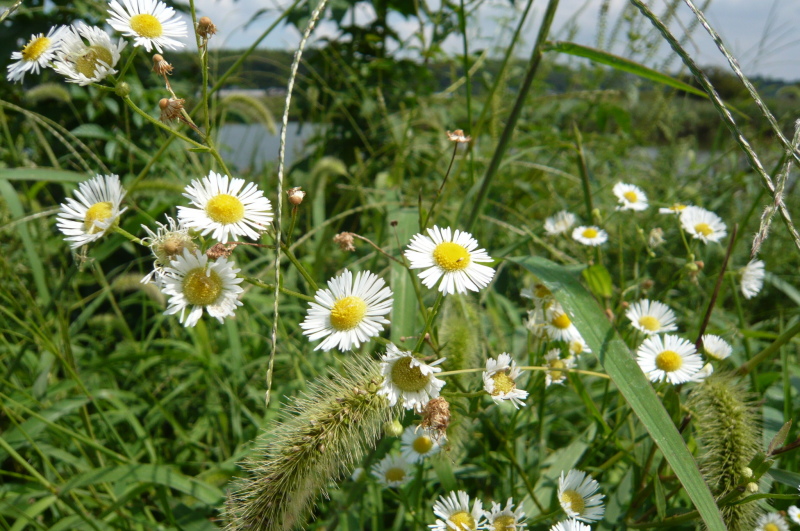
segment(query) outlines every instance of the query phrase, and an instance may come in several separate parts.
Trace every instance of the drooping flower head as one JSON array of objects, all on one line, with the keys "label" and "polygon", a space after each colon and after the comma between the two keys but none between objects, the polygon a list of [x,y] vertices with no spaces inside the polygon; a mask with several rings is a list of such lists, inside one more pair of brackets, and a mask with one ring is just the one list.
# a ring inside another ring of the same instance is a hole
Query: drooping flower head
[{"label": "drooping flower head", "polygon": [[659,208],[659,213],[662,214],[680,215],[680,213],[690,205],[686,205],[681,203],[674,203],[672,206]]},{"label": "drooping flower head", "polygon": [[640,211],[648,209],[648,204],[646,194],[637,186],[630,184],[619,182],[614,185],[613,192],[618,199],[620,205],[615,208],[618,210],[629,210]]},{"label": "drooping flower head", "polygon": [[440,496],[433,508],[435,515],[441,518],[436,520],[436,524],[428,526],[435,531],[474,531],[484,528],[482,503],[476,498],[470,510],[470,500],[468,494],[463,491],[454,491],[445,496]]},{"label": "drooping flower head", "polygon": [[647,335],[658,334],[677,330],[675,314],[667,305],[658,301],[651,301],[647,299],[643,299],[632,304],[626,312],[626,316],[634,327]]},{"label": "drooping flower head", "polygon": [[184,47],[183,43],[175,38],[187,36],[187,30],[185,22],[178,17],[174,9],[157,0],[122,0],[122,5],[115,0],[109,3],[109,16],[108,23],[116,30],[126,36],[134,38],[134,47],[143,46],[148,53],[154,47],[159,53],[166,49],[177,50]]},{"label": "drooping flower head", "polygon": [[429,430],[412,425],[404,429],[401,441],[401,453],[406,460],[411,463],[416,463],[439,452],[445,439],[444,437],[435,437]]},{"label": "drooping flower head", "polygon": [[484,249],[478,249],[478,244],[471,234],[457,230],[452,234],[450,227],[441,229],[435,226],[427,231],[429,236],[418,234],[413,237],[404,255],[409,260],[411,269],[425,269],[418,275],[425,287],[432,288],[441,280],[438,290],[444,294],[465,293],[469,290],[476,292],[487,286],[494,276],[495,270],[480,263],[493,262]]},{"label": "drooping flower head", "polygon": [[411,479],[411,474],[412,470],[409,462],[402,455],[388,455],[373,466],[372,471],[373,476],[383,485],[387,487],[394,488],[401,487]]},{"label": "drooping flower head", "polygon": [[164,267],[170,266],[171,261],[182,255],[185,248],[191,253],[198,249],[197,245],[189,234],[187,229],[182,222],[174,220],[171,216],[166,216],[167,224],[156,222],[157,228],[155,232],[145,225],[141,226],[149,235],[141,239],[143,243],[148,245],[155,260],[153,270],[142,279],[141,283],[148,283],[155,277],[157,284],[163,273]]},{"label": "drooping flower head", "polygon": [[7,78],[9,82],[23,81],[25,74],[30,71],[39,75],[40,69],[48,67],[62,46],[62,38],[66,29],[66,26],[52,26],[46,35],[41,33],[32,35],[27,44],[18,52],[12,52],[11,59],[18,61],[7,66],[8,71]]},{"label": "drooping flower head", "polygon": [[65,238],[73,249],[99,239],[118,223],[118,218],[127,208],[120,209],[121,202],[126,192],[120,183],[119,177],[113,174],[104,176],[99,174],[93,178],[79,184],[79,190],[74,193],[78,200],[67,198],[65,203],[61,205],[60,212],[57,218],[57,226],[67,237]]},{"label": "drooping flower head", "polygon": [[343,351],[358,347],[370,338],[378,335],[389,321],[385,317],[391,310],[393,301],[391,288],[385,286],[384,280],[369,271],[356,273],[355,280],[350,270],[345,270],[342,274],[329,280],[327,289],[319,289],[315,295],[315,302],[310,303],[306,319],[300,325],[304,333],[312,341],[325,337],[325,340],[314,349],[327,351],[336,348]]},{"label": "drooping flower head", "polygon": [[490,358],[486,361],[486,369],[483,373],[484,389],[492,398],[495,403],[499,404],[506,400],[511,402],[517,409],[524,404],[524,400],[528,397],[528,392],[522,389],[517,388],[517,378],[519,377],[520,371],[515,362],[508,353],[501,353],[496,359]]},{"label": "drooping flower head", "polygon": [[547,234],[553,236],[563,234],[570,230],[575,223],[576,219],[575,215],[565,210],[563,210],[550,217],[546,218],[544,227]]},{"label": "drooping flower head", "polygon": [[732,346],[720,337],[712,334],[707,334],[702,336],[703,348],[706,355],[715,360],[723,360],[730,356],[732,352]]},{"label": "drooping flower head", "polygon": [[765,273],[765,263],[761,260],[751,260],[741,271],[741,291],[746,299],[750,299],[756,296],[762,289],[764,283]]},{"label": "drooping flower head", "polygon": [[234,315],[235,308],[242,305],[237,296],[244,290],[238,285],[244,280],[236,276],[239,271],[233,263],[222,257],[212,261],[198,249],[192,252],[185,248],[183,254],[172,260],[169,267],[164,268],[164,273],[161,278],[161,289],[164,294],[170,296],[165,314],[170,315],[180,313],[179,321],[187,327],[194,327],[204,312],[222,322],[225,317]]},{"label": "drooping flower head", "polygon": [[108,34],[99,28],[79,22],[64,31],[61,48],[58,53],[54,66],[55,71],[65,76],[66,81],[84,86],[102,81],[106,77],[117,72],[114,68],[119,60],[120,54],[126,44],[124,40],[119,39],[118,43],[114,44]]},{"label": "drooping flower head", "polygon": [[570,469],[565,478],[563,470],[559,478],[558,499],[563,509],[569,517],[589,523],[593,521],[599,521],[604,513],[604,506],[602,502],[604,495],[597,492],[599,488],[599,483],[583,471]]},{"label": "drooping flower head", "polygon": [[192,180],[184,194],[197,208],[178,206],[178,217],[187,227],[200,231],[203,236],[211,234],[214,239],[221,243],[227,243],[230,238],[236,241],[240,235],[256,241],[273,219],[270,202],[253,182],[246,185],[244,179],[231,178],[212,172],[201,180]]},{"label": "drooping flower head", "polygon": [[526,528],[525,515],[520,505],[515,511],[512,498],[509,498],[504,509],[500,503],[493,502],[490,510],[484,511],[484,517],[486,521],[484,528],[489,531],[515,531]]},{"label": "drooping flower head", "polygon": [[435,378],[434,373],[441,372],[441,368],[436,366],[443,362],[444,358],[438,360],[431,364],[427,364],[414,357],[411,352],[399,350],[394,344],[388,344],[386,353],[382,358],[381,369],[384,379],[379,390],[378,394],[387,396],[390,406],[394,406],[401,398],[404,409],[414,409],[418,412],[422,412],[428,402],[432,399],[438,397],[441,389],[446,383],[442,380]]},{"label": "drooping flower head", "polygon": [[693,206],[689,206],[682,210],[680,214],[680,222],[685,231],[694,238],[700,240],[704,243],[713,242],[718,242],[727,235],[726,227],[721,218],[714,213],[699,207]]},{"label": "drooping flower head", "polygon": [[690,381],[697,371],[701,369],[703,363],[693,344],[687,340],[673,335],[667,334],[662,337],[657,335],[647,337],[637,351],[637,362],[647,377],[653,382],[666,380],[673,384],[678,384]]}]

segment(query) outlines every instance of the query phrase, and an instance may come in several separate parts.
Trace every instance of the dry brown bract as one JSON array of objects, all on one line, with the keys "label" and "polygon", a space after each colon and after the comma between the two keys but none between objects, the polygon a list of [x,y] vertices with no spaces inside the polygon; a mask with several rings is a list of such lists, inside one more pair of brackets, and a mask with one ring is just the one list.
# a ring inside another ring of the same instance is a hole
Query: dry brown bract
[{"label": "dry brown bract", "polygon": [[451,419],[450,415],[449,404],[444,397],[438,397],[430,400],[425,407],[422,414],[423,419],[419,427],[430,431],[431,437],[437,440],[445,435]]}]

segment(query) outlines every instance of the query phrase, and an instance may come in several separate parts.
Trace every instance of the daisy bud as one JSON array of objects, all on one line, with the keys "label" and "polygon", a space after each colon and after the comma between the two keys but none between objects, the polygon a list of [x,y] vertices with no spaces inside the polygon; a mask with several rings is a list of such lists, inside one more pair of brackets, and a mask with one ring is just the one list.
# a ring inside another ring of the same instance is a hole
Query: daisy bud
[{"label": "daisy bud", "polygon": [[745,466],[745,467],[742,468],[742,476],[746,478],[750,478],[753,477],[753,472],[751,468]]},{"label": "daisy bud", "polygon": [[751,493],[755,493],[758,492],[759,488],[758,484],[754,482],[749,482],[746,487],[747,491]]},{"label": "daisy bud", "polygon": [[173,66],[168,63],[161,54],[154,54],[152,60],[153,58],[153,71],[159,75],[172,74]]},{"label": "daisy bud", "polygon": [[468,143],[471,141],[471,137],[465,134],[463,130],[459,129],[452,132],[448,131],[446,133],[449,141],[457,143]]},{"label": "daisy bud", "polygon": [[333,239],[334,243],[336,243],[342,251],[355,251],[355,248],[353,244],[354,239],[352,233],[348,232],[343,232],[336,235]]},{"label": "daisy bud", "polygon": [[302,191],[301,187],[294,187],[286,191],[288,196],[288,200],[292,205],[297,206],[301,204],[307,192]]},{"label": "daisy bud", "polygon": [[184,107],[185,100],[183,99],[169,98],[171,99],[164,98],[159,101],[159,106],[161,110],[160,121],[165,122],[171,121],[181,117],[181,112]]},{"label": "daisy bud", "polygon": [[121,82],[116,85],[115,90],[115,94],[120,97],[124,98],[130,95],[131,89],[130,85],[126,82]]},{"label": "daisy bud", "polygon": [[212,22],[210,18],[205,16],[198,19],[197,33],[201,38],[208,39],[217,32],[217,28]]},{"label": "daisy bud", "polygon": [[403,433],[404,429],[401,423],[396,418],[390,422],[386,422],[383,427],[384,433],[385,435],[395,437],[399,437]]}]

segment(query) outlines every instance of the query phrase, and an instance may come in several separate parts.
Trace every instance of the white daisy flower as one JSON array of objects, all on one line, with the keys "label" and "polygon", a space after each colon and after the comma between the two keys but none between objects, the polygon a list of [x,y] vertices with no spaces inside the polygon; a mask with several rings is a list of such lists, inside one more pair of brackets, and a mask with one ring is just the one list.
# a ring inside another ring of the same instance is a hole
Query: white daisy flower
[{"label": "white daisy flower", "polygon": [[483,375],[484,389],[492,398],[495,403],[499,404],[505,400],[510,401],[517,409],[524,404],[523,400],[527,398],[529,392],[516,388],[516,381],[520,373],[520,369],[516,366],[515,362],[508,353],[501,353],[496,360],[490,357],[486,362],[486,369]]},{"label": "white daisy flower", "polygon": [[[108,34],[102,29],[79,22],[64,32],[60,51],[53,66],[55,71],[65,76],[67,82],[76,83],[83,86],[99,82],[109,75],[118,72],[113,68],[119,60],[120,53],[127,43],[121,38],[115,46]],[[84,39],[88,41],[87,45]]]},{"label": "white daisy flower", "polygon": [[109,16],[108,23],[116,30],[126,36],[134,38],[134,47],[143,46],[148,53],[153,47],[160,53],[165,49],[176,50],[183,48],[184,44],[174,38],[187,36],[186,23],[178,17],[174,9],[157,0],[122,0],[124,6],[115,0],[109,3]]},{"label": "white daisy flower", "polygon": [[706,363],[703,367],[692,376],[690,380],[692,382],[701,382],[705,380],[712,375],[714,371],[713,367],[711,363]]},{"label": "white daisy flower", "polygon": [[702,335],[703,350],[704,349],[706,355],[716,360],[723,360],[730,356],[732,352],[732,346],[719,336],[710,334]]},{"label": "white daisy flower", "polygon": [[389,401],[389,405],[393,406],[402,398],[403,407],[421,412],[430,400],[439,396],[441,388],[445,385],[445,381],[435,378],[434,374],[442,370],[438,365],[443,362],[446,358],[427,364],[415,358],[411,352],[399,350],[394,344],[388,344],[386,354],[382,357],[381,368],[384,379],[378,394],[386,396]]},{"label": "white daisy flower", "polygon": [[570,357],[570,358],[561,359],[561,353],[559,349],[551,349],[544,357],[548,369],[546,372],[546,387],[548,387],[552,384],[562,384],[566,378],[568,372],[563,369],[572,369],[575,365],[575,358]]},{"label": "white daisy flower", "polygon": [[235,241],[241,235],[256,241],[273,219],[270,202],[257,187],[254,183],[249,183],[242,189],[245,183],[244,179],[231,178],[212,172],[201,180],[192,180],[184,194],[197,208],[178,206],[178,217],[188,227],[200,231],[203,236],[213,233],[212,237],[220,243],[227,243],[230,236]]},{"label": "white daisy flower", "polygon": [[665,214],[680,215],[682,211],[691,205],[687,205],[678,203],[674,203],[672,206],[659,208],[659,214]]},{"label": "white daisy flower", "polygon": [[626,316],[634,327],[647,335],[658,334],[677,330],[675,314],[667,305],[658,301],[651,301],[647,299],[643,299],[632,304],[626,312]]},{"label": "white daisy flower", "polygon": [[433,437],[430,431],[426,429],[420,429],[419,426],[409,426],[403,431],[401,442],[401,453],[406,460],[411,463],[416,463],[439,452],[443,441],[444,437]]},{"label": "white daisy flower", "polygon": [[483,529],[490,531],[515,531],[519,529],[524,529],[528,526],[524,521],[525,515],[520,505],[515,512],[512,498],[509,498],[504,509],[500,503],[493,502],[490,510],[484,511],[484,517],[487,521]]},{"label": "white daisy flower", "polygon": [[546,309],[544,313],[546,321],[544,327],[550,339],[557,341],[571,341],[582,337],[563,308],[560,304],[556,302],[550,308]]},{"label": "white daisy flower", "polygon": [[65,203],[61,205],[60,212],[57,218],[57,225],[60,231],[68,237],[64,239],[70,243],[70,247],[74,249],[99,239],[118,223],[118,218],[127,208],[120,209],[121,202],[126,192],[120,183],[119,177],[113,174],[104,176],[98,174],[93,178],[79,184],[79,190],[74,193],[78,200],[67,198]]},{"label": "white daisy flower", "polygon": [[652,382],[667,380],[672,384],[680,384],[691,380],[695,373],[701,369],[703,363],[693,344],[687,340],[673,335],[666,334],[662,337],[657,335],[647,337],[637,351],[637,363]]},{"label": "white daisy flower", "polygon": [[191,253],[185,248],[183,254],[172,260],[169,267],[164,268],[164,273],[161,279],[161,287],[163,294],[171,296],[165,314],[170,315],[180,313],[180,322],[187,327],[194,327],[205,310],[209,315],[222,322],[224,317],[233,316],[236,308],[242,305],[237,296],[244,291],[239,285],[243,279],[236,276],[240,270],[234,267],[235,264],[222,257],[213,262],[198,249]]},{"label": "white daisy flower", "polygon": [[551,527],[550,531],[591,531],[591,527],[577,520],[569,519],[555,524]]},{"label": "white daisy flower", "polygon": [[563,509],[569,517],[586,522],[599,521],[604,513],[604,507],[602,501],[604,494],[596,493],[599,488],[599,483],[589,475],[582,471],[570,469],[565,478],[563,470],[559,478],[558,499]]},{"label": "white daisy flower", "polygon": [[579,226],[573,230],[572,235],[573,239],[584,245],[591,246],[598,246],[604,243],[608,240],[607,232],[595,226]]},{"label": "white daisy flower", "polygon": [[468,289],[476,292],[487,286],[494,276],[495,270],[479,263],[484,262],[493,262],[484,249],[477,249],[478,244],[471,234],[457,230],[451,234],[451,229],[435,226],[427,231],[429,235],[416,234],[411,240],[405,254],[410,263],[410,269],[425,269],[418,276],[427,288],[433,288],[440,279],[442,279],[438,289],[445,295],[456,293],[466,293]]},{"label": "white daisy flower", "polygon": [[571,340],[568,345],[570,357],[574,357],[576,358],[585,353],[591,353],[592,351],[584,339],[585,338],[580,337],[580,338]]},{"label": "white daisy flower", "polygon": [[553,216],[546,218],[544,227],[547,234],[553,236],[566,233],[576,223],[576,216],[568,211],[562,210]]},{"label": "white daisy flower", "polygon": [[699,207],[693,206],[689,206],[682,210],[680,214],[680,219],[682,226],[686,232],[692,235],[694,239],[699,239],[705,243],[712,242],[718,242],[727,235],[726,226],[720,217],[714,213]]},{"label": "white daisy flower", "polygon": [[763,286],[765,274],[765,263],[761,260],[751,260],[741,271],[741,291],[746,299],[750,299],[757,295],[761,290]]},{"label": "white daisy flower", "polygon": [[757,521],[754,531],[789,531],[789,527],[784,518],[778,512],[772,512],[761,515]]},{"label": "white daisy flower", "polygon": [[146,284],[155,278],[155,282],[159,284],[159,279],[163,275],[164,269],[173,260],[182,254],[184,249],[188,249],[190,253],[194,252],[198,247],[189,234],[187,229],[182,222],[174,220],[171,216],[166,216],[167,224],[156,222],[158,227],[155,232],[145,225],[141,226],[149,235],[141,239],[144,244],[148,245],[155,259],[154,264],[154,269],[142,279],[141,283]]},{"label": "white daisy flower", "polygon": [[391,312],[393,301],[391,288],[385,286],[384,280],[371,272],[358,272],[354,279],[350,270],[345,270],[342,274],[329,280],[327,289],[319,289],[315,295],[315,302],[310,303],[306,319],[300,325],[311,342],[324,337],[324,341],[314,349],[328,351],[334,348],[345,351],[358,347],[372,337],[379,335],[383,328],[389,322],[384,316]]},{"label": "white daisy flower", "polygon": [[468,494],[463,491],[453,491],[446,496],[440,496],[433,508],[435,515],[442,519],[436,519],[436,523],[428,526],[435,531],[474,531],[483,528],[483,511],[481,501],[476,498],[471,510],[469,506],[470,502]]},{"label": "white daisy flower", "polygon": [[796,506],[790,506],[788,509],[788,515],[791,521],[795,523],[796,524],[800,525],[800,509]]},{"label": "white daisy flower", "polygon": [[52,26],[46,36],[42,33],[32,35],[27,44],[18,52],[12,52],[10,59],[18,61],[8,65],[7,81],[12,82],[23,81],[25,74],[30,71],[39,74],[41,68],[47,68],[61,47],[63,35],[66,30],[66,26]]},{"label": "white daisy flower", "polygon": [[648,208],[648,203],[646,195],[640,188],[635,185],[619,182],[613,187],[613,192],[621,204],[615,210],[628,210],[641,211]]},{"label": "white daisy flower", "polygon": [[394,488],[401,487],[411,479],[411,467],[409,463],[403,456],[397,455],[388,455],[372,467],[372,473],[379,483],[386,487]]}]

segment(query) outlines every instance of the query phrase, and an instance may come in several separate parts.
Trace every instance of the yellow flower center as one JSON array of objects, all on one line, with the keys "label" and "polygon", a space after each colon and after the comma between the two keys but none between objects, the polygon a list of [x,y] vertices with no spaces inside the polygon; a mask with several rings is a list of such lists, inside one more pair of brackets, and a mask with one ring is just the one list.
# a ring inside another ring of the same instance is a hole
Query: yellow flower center
[{"label": "yellow flower center", "polygon": [[173,233],[173,235],[164,240],[161,244],[156,246],[155,251],[161,264],[167,264],[176,257],[182,255],[184,249],[188,249],[192,253],[197,249],[197,245],[187,236],[179,233]]},{"label": "yellow flower center", "polygon": [[237,198],[228,194],[219,194],[210,199],[206,206],[206,211],[210,218],[215,221],[220,223],[227,224],[235,223],[243,219],[244,215],[244,206],[241,201]]},{"label": "yellow flower center", "polygon": [[508,393],[516,387],[514,379],[509,376],[506,371],[501,371],[492,375],[491,378],[494,382],[494,390],[492,395],[496,396],[502,393]]},{"label": "yellow flower center", "polygon": [[577,491],[573,490],[567,490],[562,493],[560,498],[561,502],[574,512],[578,514],[582,514],[585,508],[585,503],[583,498]]},{"label": "yellow flower center", "polygon": [[676,212],[679,212],[685,209],[686,207],[686,205],[685,205],[677,203],[675,204],[668,208]]},{"label": "yellow flower center", "polygon": [[780,530],[779,526],[773,523],[767,523],[767,524],[763,526],[763,530],[766,531],[780,531]]},{"label": "yellow flower center", "polygon": [[568,316],[564,312],[551,320],[551,324],[555,327],[563,330],[569,328],[571,322]]},{"label": "yellow flower center", "polygon": [[582,341],[574,340],[570,343],[570,350],[573,354],[578,355],[579,355],[583,352],[584,348]]},{"label": "yellow flower center", "polygon": [[404,481],[406,474],[404,469],[398,467],[396,468],[391,468],[386,471],[385,475],[385,479],[389,482],[393,482]]},{"label": "yellow flower center", "polygon": [[627,200],[632,203],[634,203],[638,201],[638,197],[636,193],[633,191],[628,191],[623,194],[623,197]]},{"label": "yellow flower center", "polygon": [[656,355],[656,365],[658,369],[667,372],[673,372],[679,369],[683,363],[683,359],[677,352],[666,350]]},{"label": "yellow flower center", "polygon": [[36,38],[32,38],[27,45],[22,48],[21,53],[23,60],[28,61],[35,61],[46,51],[50,48],[51,40],[46,37],[40,37]]},{"label": "yellow flower center", "polygon": [[426,436],[422,436],[417,438],[413,441],[412,447],[414,451],[420,454],[427,454],[433,447],[433,442],[431,438]]},{"label": "yellow flower center", "polygon": [[563,372],[558,370],[552,370],[555,369],[562,369],[566,367],[565,363],[561,359],[556,359],[548,362],[550,369],[551,367],[550,374],[552,380],[560,380],[563,376]]},{"label": "yellow flower center", "polygon": [[589,239],[593,239],[597,237],[599,232],[595,229],[590,227],[583,230],[582,235],[585,238]]},{"label": "yellow flower center", "polygon": [[151,38],[157,38],[163,35],[163,30],[162,25],[156,17],[150,14],[138,14],[131,17],[130,22],[130,26],[132,30],[142,37]]},{"label": "yellow flower center", "polygon": [[358,326],[362,321],[367,311],[367,304],[362,298],[354,296],[350,296],[339,299],[335,302],[331,310],[330,319],[331,324],[336,330],[343,331],[350,330]]},{"label": "yellow flower center", "polygon": [[639,320],[639,324],[645,329],[652,332],[658,331],[661,327],[660,321],[656,318],[652,316],[642,316]]},{"label": "yellow flower center", "polygon": [[101,62],[110,67],[113,61],[113,57],[111,51],[103,46],[95,45],[89,47],[76,59],[75,64],[76,71],[89,78],[93,77],[97,68],[101,65]]},{"label": "yellow flower center", "polygon": [[203,268],[195,268],[186,274],[183,282],[182,291],[188,302],[193,305],[204,306],[210,305],[217,301],[223,290],[223,282],[219,275],[216,271],[211,270],[209,275],[207,270]]},{"label": "yellow flower center", "polygon": [[464,511],[459,512],[454,514],[447,519],[454,524],[459,531],[466,529],[472,530],[476,530],[476,524],[474,519],[472,515],[468,512]]},{"label": "yellow flower center", "polygon": [[495,519],[492,523],[492,531],[513,531],[517,528],[515,527],[516,521],[515,517],[507,515],[503,515]]},{"label": "yellow flower center", "polygon": [[713,233],[713,229],[706,223],[700,223],[695,225],[695,231],[705,236],[708,236]]},{"label": "yellow flower center", "polygon": [[428,384],[430,377],[423,374],[419,366],[411,367],[412,357],[407,356],[398,360],[394,365],[391,372],[392,383],[405,392],[415,392],[420,391],[425,388]]},{"label": "yellow flower center", "polygon": [[113,213],[112,202],[98,202],[91,206],[87,211],[84,220],[84,229],[90,234],[101,232],[106,229],[98,227],[94,222],[103,222],[112,217]]},{"label": "yellow flower center", "polygon": [[551,291],[543,284],[536,284],[534,287],[534,295],[538,298],[542,299],[548,297],[552,295]]},{"label": "yellow flower center", "polygon": [[454,271],[459,271],[464,269],[470,264],[470,256],[466,248],[459,244],[451,242],[444,242],[437,245],[433,252],[434,261],[443,269],[449,272]]}]

